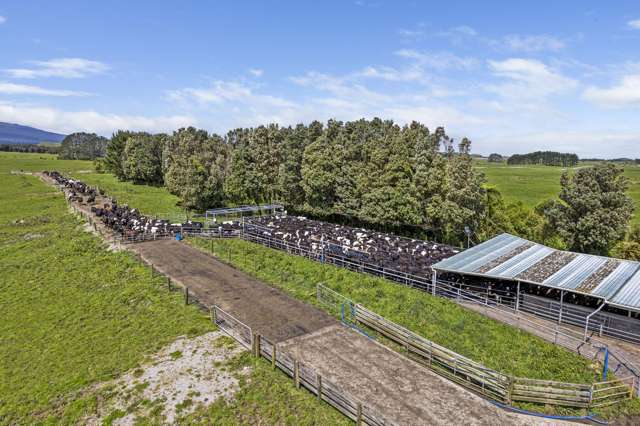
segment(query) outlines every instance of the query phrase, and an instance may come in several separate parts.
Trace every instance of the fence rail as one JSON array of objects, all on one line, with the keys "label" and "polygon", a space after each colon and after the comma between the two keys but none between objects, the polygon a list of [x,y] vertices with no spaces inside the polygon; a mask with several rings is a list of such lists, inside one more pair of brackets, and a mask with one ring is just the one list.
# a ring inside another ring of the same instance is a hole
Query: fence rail
[{"label": "fence rail", "polygon": [[338,310],[337,304],[341,304],[340,310],[350,312],[353,321],[379,333],[405,349],[410,357],[438,374],[451,380],[472,391],[494,400],[508,404],[515,402],[531,402],[583,408],[591,408],[618,403],[633,396],[636,383],[633,376],[615,380],[590,384],[580,384],[515,377],[490,369],[451,350],[435,343],[385,318],[321,284],[317,285],[317,296],[320,303],[326,306],[334,305],[333,310]]},{"label": "fence rail", "polygon": [[255,333],[246,325],[229,313],[215,305],[211,307],[213,321],[224,331],[244,346],[252,350],[253,355],[265,358],[270,362],[273,368],[278,368],[294,380],[296,386],[306,388],[320,400],[324,401],[335,408],[344,415],[358,424],[375,426],[394,425],[392,423],[360,400],[354,397],[334,383],[323,377],[310,366],[298,361],[291,355],[281,350],[272,342],[263,336]]}]

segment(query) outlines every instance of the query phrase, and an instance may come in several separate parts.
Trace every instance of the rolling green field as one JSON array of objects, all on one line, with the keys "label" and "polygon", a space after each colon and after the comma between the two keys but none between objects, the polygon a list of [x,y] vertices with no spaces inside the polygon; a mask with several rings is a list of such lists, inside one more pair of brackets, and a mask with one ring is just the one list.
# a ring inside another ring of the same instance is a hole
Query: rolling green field
[{"label": "rolling green field", "polygon": [[[531,208],[548,199],[557,197],[560,190],[560,177],[564,169],[560,167],[542,166],[509,166],[504,163],[492,163],[482,160],[476,160],[476,168],[484,173],[487,179],[487,183],[500,191],[506,201],[513,202],[520,201],[526,206]],[[640,224],[640,166],[625,165],[625,176],[630,180],[629,194],[635,201],[636,209],[635,216],[631,221],[635,224]],[[580,163],[579,167],[585,167],[591,163]]]},{"label": "rolling green field", "polygon": [[[31,175],[10,174],[12,170],[36,171],[44,169],[85,170],[85,162],[61,162],[38,154],[25,157],[2,154],[0,159],[0,307],[2,314],[0,325],[0,424],[76,424],[95,413],[115,392],[95,391],[94,384],[115,378],[144,362],[147,357],[179,336],[195,336],[215,329],[207,315],[192,305],[185,307],[181,293],[167,291],[163,279],[151,277],[147,268],[136,261],[128,252],[109,252],[99,238],[84,231],[80,219],[70,214],[61,193]],[[180,423],[230,424],[349,424],[343,416],[305,391],[296,389],[291,380],[282,373],[272,370],[268,362],[244,356],[229,361],[231,371],[252,367],[251,373],[241,378],[241,387],[233,401],[212,401],[212,406],[199,408]],[[138,407],[158,402],[133,399],[128,409],[135,414]],[[161,418],[141,418],[143,424],[159,424]],[[114,411],[111,420],[127,413]]]}]

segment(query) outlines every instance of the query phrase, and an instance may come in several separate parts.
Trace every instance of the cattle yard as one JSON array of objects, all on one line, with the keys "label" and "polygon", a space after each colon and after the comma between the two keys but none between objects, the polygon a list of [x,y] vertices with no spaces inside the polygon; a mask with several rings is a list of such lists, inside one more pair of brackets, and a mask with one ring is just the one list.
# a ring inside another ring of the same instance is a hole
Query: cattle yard
[{"label": "cattle yard", "polygon": [[[162,241],[137,243],[133,249],[156,269],[187,288],[204,305],[216,305],[239,316],[240,322],[251,325],[258,336],[263,336],[273,343],[302,341],[315,334],[322,336],[325,329],[339,327],[332,318],[327,316],[283,295],[272,288],[262,285],[268,292],[261,294],[255,282],[238,286],[236,282],[240,276],[235,272],[224,270],[229,267],[197,251],[183,251],[184,244],[165,239],[179,232],[197,234],[211,237],[230,236],[239,232],[245,239],[351,269],[381,276],[437,294],[440,290],[425,280],[425,275],[430,275],[432,265],[459,252],[459,250],[447,246],[359,229],[337,226],[300,217],[276,216],[249,218],[242,222],[226,223],[227,226],[203,232],[201,224],[169,224],[158,219],[151,221],[125,206],[120,207],[112,200],[96,199],[96,193],[83,194],[93,199],[78,199],[77,182],[72,182],[71,202],[84,202],[85,213],[100,217],[108,228],[124,234],[149,235]],[[63,177],[51,174],[51,178],[64,186],[70,185]],[[213,289],[210,282],[212,276],[219,277],[220,284]],[[92,206],[87,210],[86,202],[102,204],[103,208]],[[213,269],[202,268],[203,264],[214,264]],[[255,309],[246,309],[247,300]],[[368,340],[361,335],[351,331],[354,336]],[[393,409],[381,407],[385,411],[393,412]],[[326,365],[332,365],[329,358]],[[462,286],[458,285],[459,295]],[[88,192],[96,189],[84,189]]]}]

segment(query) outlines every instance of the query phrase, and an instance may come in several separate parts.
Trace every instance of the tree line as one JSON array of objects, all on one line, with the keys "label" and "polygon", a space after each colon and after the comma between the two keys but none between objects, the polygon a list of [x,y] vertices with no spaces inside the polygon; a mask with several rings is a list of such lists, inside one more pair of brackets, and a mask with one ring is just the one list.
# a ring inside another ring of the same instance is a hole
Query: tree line
[{"label": "tree line", "polygon": [[114,134],[107,148],[104,163],[105,169],[121,179],[141,183],[164,184],[170,192],[180,197],[184,208],[198,210],[225,205],[259,204],[269,202],[283,203],[289,210],[319,217],[339,216],[382,226],[410,225],[435,232],[445,241],[458,241],[464,239],[464,227],[478,231],[484,210],[484,177],[474,169],[470,155],[471,143],[466,137],[456,144],[441,127],[432,132],[417,121],[403,127],[389,120],[362,120],[347,122],[331,120],[324,124],[316,121],[291,127],[283,127],[273,124],[251,128],[235,129],[222,136],[193,128],[180,129],[170,135],[120,131]]},{"label": "tree line", "polygon": [[568,167],[577,166],[579,159],[577,155],[572,153],[563,153],[551,151],[538,151],[533,153],[523,154],[515,154],[509,157],[507,161],[507,165],[538,165],[557,166]]},{"label": "tree line", "polygon": [[7,152],[14,152],[35,153],[39,153],[58,154],[60,150],[60,147],[56,145],[49,145],[27,144],[0,144],[0,151]]},{"label": "tree line", "polygon": [[598,254],[613,254],[629,258],[640,255],[640,242],[633,239],[638,232],[626,232],[635,207],[626,192],[628,185],[621,167],[608,163],[563,173],[559,198],[546,201],[531,209],[520,203],[506,203],[498,191],[484,186],[484,176],[473,166],[470,139],[464,138],[457,143],[448,136],[443,128],[431,130],[416,121],[402,127],[390,120],[362,120],[346,122],[330,120],[325,124],[316,121],[291,127],[282,127],[275,124],[233,130],[222,136],[191,127],[177,130],[172,135],[124,131],[115,132],[109,143],[101,165],[120,179],[140,183],[165,186],[169,192],[179,197],[185,209],[201,211],[213,207],[277,202],[284,204],[289,211],[328,220],[398,231],[459,245],[466,241],[465,229],[470,230],[471,241],[477,243],[504,231],[554,247]]}]

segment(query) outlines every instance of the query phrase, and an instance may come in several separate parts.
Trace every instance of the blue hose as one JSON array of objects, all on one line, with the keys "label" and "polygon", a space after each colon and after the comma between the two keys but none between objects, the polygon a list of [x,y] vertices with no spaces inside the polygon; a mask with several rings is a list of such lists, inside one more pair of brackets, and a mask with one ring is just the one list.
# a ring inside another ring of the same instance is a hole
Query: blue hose
[{"label": "blue hose", "polygon": [[516,408],[512,406],[506,405],[493,400],[489,400],[490,402],[499,407],[507,410],[523,414],[539,417],[550,419],[559,420],[588,420],[598,424],[605,425],[609,424],[607,421],[598,419],[592,414],[585,416],[571,416],[547,415]]}]

